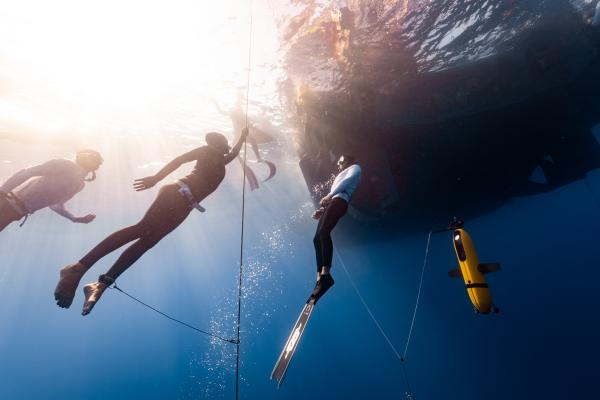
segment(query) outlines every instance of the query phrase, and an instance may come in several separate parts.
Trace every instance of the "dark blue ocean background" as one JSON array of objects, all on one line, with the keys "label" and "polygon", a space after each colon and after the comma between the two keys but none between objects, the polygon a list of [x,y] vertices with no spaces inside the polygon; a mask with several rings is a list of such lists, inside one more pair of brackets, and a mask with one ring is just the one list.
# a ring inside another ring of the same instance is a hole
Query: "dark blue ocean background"
[{"label": "dark blue ocean background", "polygon": [[[148,89],[147,99],[114,95],[115,87],[79,87],[97,75],[78,76],[69,87],[59,85],[64,75],[53,75],[55,58],[42,53],[37,65],[52,71],[21,82],[31,72],[18,66],[35,66],[28,58],[10,58],[33,43],[56,46],[51,30],[14,17],[22,14],[53,27],[61,14],[50,6],[36,18],[21,10],[0,17],[0,182],[24,167],[55,158],[70,158],[81,145],[100,148],[106,161],[94,182],[67,204],[74,214],[97,213],[97,220],[89,225],[72,224],[47,209],[34,214],[23,227],[13,224],[0,233],[0,400],[234,399],[235,389],[235,346],[198,333],[155,314],[115,290],[108,290],[89,316],[79,315],[83,297],[80,289],[71,310],[59,309],[52,299],[60,268],[79,259],[109,233],[136,222],[150,205],[159,187],[138,194],[130,187],[134,179],[149,175],[175,156],[204,143],[202,133],[217,128],[232,138],[231,121],[213,109],[212,100],[230,106],[246,83],[247,29],[248,10],[229,0],[225,9],[205,11],[203,2],[191,14],[176,8],[163,18],[180,24],[188,44],[207,36],[215,39],[195,58],[176,58],[177,49],[192,55],[197,48],[173,48],[174,81],[156,82],[136,69],[125,69],[139,54],[123,51],[119,63],[110,62],[116,75]],[[336,284],[317,305],[281,388],[268,377],[315,281],[313,202],[299,167],[293,143],[296,126],[288,124],[278,100],[283,66],[256,61],[252,69],[250,112],[274,123],[278,140],[262,149],[265,157],[278,165],[278,174],[255,191],[246,191],[241,327],[240,399],[408,399],[401,364],[361,303],[344,266],[395,348],[404,351],[420,280],[429,230],[444,227],[455,215],[440,216],[435,210],[418,210],[425,220],[357,222],[347,215],[332,235],[337,249],[332,271]],[[600,350],[600,245],[600,171],[594,169],[583,178],[543,194],[515,198],[467,219],[465,227],[475,241],[481,262],[501,262],[502,270],[487,277],[499,314],[475,315],[462,282],[448,278],[447,271],[457,266],[449,233],[432,236],[419,306],[405,364],[414,398],[421,400],[597,399]],[[173,317],[228,338],[236,337],[242,195],[242,169],[233,161],[220,188],[203,203],[207,213],[197,213],[145,255],[117,281],[121,288]],[[255,57],[278,48],[272,1],[255,5]],[[98,3],[76,27],[66,26],[69,39],[102,11],[108,22],[129,26],[128,18],[109,20],[132,11],[113,4],[122,14]],[[157,8],[152,18],[131,13],[141,25],[161,37],[170,33],[159,30],[163,9]],[[116,252],[99,262],[83,279],[86,284],[105,272],[120,253]],[[27,41],[6,33],[15,29],[23,33],[36,25],[41,33]],[[5,135],[8,117],[26,121],[16,134]],[[249,163],[262,179],[267,173],[263,164]],[[159,52],[151,48],[143,61],[150,65]],[[233,42],[236,54],[218,55],[219,46],[229,49]],[[76,143],[59,136],[64,132],[76,132]],[[595,9],[591,1],[575,0],[570,3]],[[167,178],[165,184],[185,174],[189,166]],[[140,89],[133,84],[123,92],[130,95]],[[535,1],[513,2],[535,9]],[[50,121],[50,134],[39,127]],[[165,38],[163,51],[174,46]],[[457,21],[458,32],[467,29]],[[278,62],[276,53],[267,62]]]}]

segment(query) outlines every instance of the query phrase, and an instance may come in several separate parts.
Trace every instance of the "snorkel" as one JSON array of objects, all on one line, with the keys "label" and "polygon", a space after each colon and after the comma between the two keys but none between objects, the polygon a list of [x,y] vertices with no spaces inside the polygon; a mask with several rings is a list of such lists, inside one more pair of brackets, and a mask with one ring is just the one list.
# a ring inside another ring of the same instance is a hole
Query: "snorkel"
[{"label": "snorkel", "polygon": [[76,163],[92,176],[84,178],[85,182],[90,182],[96,180],[96,172],[103,163],[103,159],[100,153],[94,150],[89,149],[85,149],[77,152],[76,157]]}]

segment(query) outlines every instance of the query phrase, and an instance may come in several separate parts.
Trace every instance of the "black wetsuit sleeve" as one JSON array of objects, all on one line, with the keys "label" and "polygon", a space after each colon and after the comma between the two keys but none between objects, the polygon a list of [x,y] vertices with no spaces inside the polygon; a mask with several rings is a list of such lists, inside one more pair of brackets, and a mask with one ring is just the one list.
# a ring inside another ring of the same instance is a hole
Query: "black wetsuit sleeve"
[{"label": "black wetsuit sleeve", "polygon": [[231,150],[224,158],[225,164],[227,164],[234,160],[239,154],[239,153],[244,142],[243,135],[240,135],[240,136],[237,143],[236,144]]},{"label": "black wetsuit sleeve", "polygon": [[206,147],[200,147],[179,156],[174,159],[162,168],[155,176],[160,180],[164,179],[168,175],[173,172],[183,164],[190,162],[195,161],[203,157],[206,152]]}]

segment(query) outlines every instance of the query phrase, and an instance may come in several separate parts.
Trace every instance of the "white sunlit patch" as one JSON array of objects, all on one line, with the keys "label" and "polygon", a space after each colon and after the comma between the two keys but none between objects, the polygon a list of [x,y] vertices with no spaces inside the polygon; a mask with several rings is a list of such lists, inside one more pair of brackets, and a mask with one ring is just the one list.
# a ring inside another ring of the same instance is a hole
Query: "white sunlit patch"
[{"label": "white sunlit patch", "polygon": [[[12,108],[28,110],[21,120],[29,124],[44,118],[60,128],[74,124],[79,132],[90,133],[124,131],[150,133],[174,128],[172,121],[186,121],[183,131],[198,129],[198,125],[214,125],[206,116],[213,109],[209,99],[216,98],[225,103],[229,102],[235,88],[246,86],[249,40],[249,5],[232,0],[216,2],[201,2],[189,0],[159,1],[153,2],[108,0],[100,2],[84,2],[72,0],[59,0],[48,3],[24,0],[5,4],[0,15],[0,80],[6,83],[2,97]],[[276,86],[277,78],[272,69],[260,67],[276,64],[278,44],[275,25],[267,19],[261,4],[254,6],[256,23],[253,33],[252,82],[253,98],[270,97],[266,90]]]},{"label": "white sunlit patch", "polygon": [[460,239],[460,235],[456,234],[458,235],[455,235],[454,239],[456,240],[454,241],[459,241]]},{"label": "white sunlit patch", "polygon": [[167,163],[160,161],[153,161],[155,162],[151,162],[143,164],[138,166],[139,169],[155,169],[155,168],[164,166]]}]

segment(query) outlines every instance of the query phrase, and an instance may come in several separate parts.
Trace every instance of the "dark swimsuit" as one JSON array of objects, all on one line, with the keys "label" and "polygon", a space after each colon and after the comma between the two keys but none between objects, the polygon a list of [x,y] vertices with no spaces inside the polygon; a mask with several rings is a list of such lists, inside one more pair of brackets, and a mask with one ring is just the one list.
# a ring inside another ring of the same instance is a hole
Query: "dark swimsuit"
[{"label": "dark swimsuit", "polygon": [[[137,240],[125,250],[106,274],[109,279],[113,281],[138,260],[141,256],[182,223],[193,209],[192,203],[180,192],[180,186],[176,184],[169,184],[161,187],[156,198],[142,219],[136,224],[113,233],[100,243],[79,261],[88,269],[103,257],[130,242]],[[225,176],[225,159],[223,155],[207,146],[196,149],[196,164],[194,170],[182,180],[191,190],[197,203],[200,202],[217,189]]]}]

